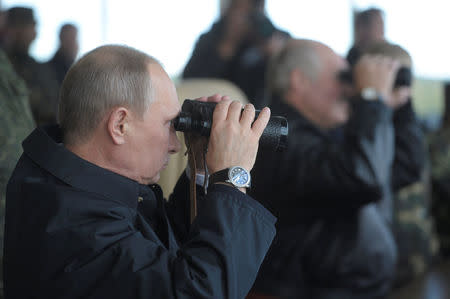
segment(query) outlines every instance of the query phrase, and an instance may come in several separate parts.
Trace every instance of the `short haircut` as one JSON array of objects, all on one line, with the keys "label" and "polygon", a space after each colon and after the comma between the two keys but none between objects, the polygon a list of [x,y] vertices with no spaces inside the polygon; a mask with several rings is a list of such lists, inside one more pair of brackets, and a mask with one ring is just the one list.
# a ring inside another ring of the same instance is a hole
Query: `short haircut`
[{"label": "short haircut", "polygon": [[364,54],[381,55],[386,56],[399,61],[401,65],[407,67],[412,68],[412,59],[409,53],[405,49],[398,45],[387,42],[383,42],[379,42],[371,45],[364,51]]},{"label": "short haircut", "polygon": [[70,68],[62,84],[59,107],[59,120],[64,136],[64,144],[78,144],[86,141],[111,109],[120,106],[125,107],[142,117],[154,97],[148,65],[153,64],[161,65],[152,57],[140,51],[126,46],[116,45],[105,45],[97,48],[88,53]]},{"label": "short haircut", "polygon": [[309,40],[290,40],[282,50],[278,54],[273,57],[269,63],[267,74],[267,83],[269,94],[281,96],[288,90],[290,83],[290,78],[291,72],[295,69],[300,69],[300,71],[312,81],[316,80],[321,66],[320,58],[317,49],[317,42]]},{"label": "short haircut", "polygon": [[367,9],[356,13],[354,20],[354,27],[356,28],[361,27],[365,28],[369,27],[372,23],[373,19],[377,16],[381,16],[382,18],[384,17],[384,13],[381,9],[372,7],[372,8]]},{"label": "short haircut", "polygon": [[34,25],[36,24],[36,20],[35,18],[33,9],[28,7],[24,7],[16,6],[18,7],[13,7],[7,10],[6,15],[6,26],[11,27],[21,27],[29,25]]},{"label": "short haircut", "polygon": [[75,30],[73,31],[78,31],[78,29],[76,25],[72,23],[64,23],[60,28],[59,32],[59,36],[60,38],[65,34],[70,31]]}]

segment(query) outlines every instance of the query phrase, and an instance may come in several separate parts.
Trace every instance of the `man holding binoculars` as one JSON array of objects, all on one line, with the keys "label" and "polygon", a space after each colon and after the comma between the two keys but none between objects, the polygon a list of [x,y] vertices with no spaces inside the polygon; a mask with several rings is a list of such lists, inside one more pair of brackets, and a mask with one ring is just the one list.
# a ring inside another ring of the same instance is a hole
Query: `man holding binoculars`
[{"label": "man holding binoculars", "polygon": [[[59,114],[61,129],[57,126],[36,129],[23,143],[24,152],[9,182],[6,200],[5,259],[5,296],[12,298],[244,298],[252,285],[260,265],[275,234],[275,218],[260,204],[245,194],[247,184],[219,177],[210,182],[206,196],[199,189],[198,215],[191,225],[189,221],[188,178],[183,174],[168,202],[163,200],[161,190],[155,184],[171,153],[177,152],[180,147],[172,124],[180,109],[174,85],[158,62],[142,52],[123,46],[103,46],[88,53],[72,67],[63,82]],[[246,105],[243,110],[241,104],[219,96],[200,99],[216,103],[206,157],[206,163],[211,174],[233,167],[248,173],[253,166],[258,148],[258,141],[269,120],[270,112],[268,108],[263,109],[256,120],[254,106]]]},{"label": "man holding binoculars", "polygon": [[391,96],[396,75],[400,65],[398,61],[384,56],[367,56],[362,58],[353,70],[353,83],[343,82],[340,74],[349,69],[347,62],[326,45],[313,40],[290,40],[287,45],[271,62],[268,75],[269,89],[272,93],[271,111],[275,114],[286,116],[289,122],[288,149],[281,154],[259,151],[253,172],[251,195],[258,200],[267,202],[278,218],[276,237],[260,270],[253,289],[254,293],[284,298],[382,298],[388,294],[394,276],[396,261],[396,245],[390,228],[392,221],[392,205],[390,184],[392,163],[394,158],[394,131],[391,112],[402,104],[401,100]]}]

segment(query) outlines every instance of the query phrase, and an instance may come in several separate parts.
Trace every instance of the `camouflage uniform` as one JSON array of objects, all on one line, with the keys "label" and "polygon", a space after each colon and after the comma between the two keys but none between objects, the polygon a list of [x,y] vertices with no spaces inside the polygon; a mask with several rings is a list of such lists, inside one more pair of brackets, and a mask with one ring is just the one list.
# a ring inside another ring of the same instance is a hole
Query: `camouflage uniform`
[{"label": "camouflage uniform", "polygon": [[439,246],[439,242],[435,230],[434,222],[431,213],[431,202],[429,176],[429,171],[425,170],[423,175],[422,180],[404,187],[395,193],[394,198],[394,231],[399,253],[395,285],[399,286],[407,282],[425,272],[438,254]]},{"label": "camouflage uniform", "polygon": [[438,251],[439,243],[435,233],[434,223],[431,214],[430,169],[424,135],[410,103],[395,112],[394,121],[396,144],[395,156],[393,169],[394,213],[393,229],[398,249],[398,261],[395,285],[399,286],[425,272],[433,261]]},{"label": "camouflage uniform", "polygon": [[0,226],[0,248],[1,252],[0,257],[0,298],[3,297],[2,259],[3,255],[3,235],[5,195],[7,182],[22,152],[21,143],[35,126],[29,105],[28,98],[28,92],[25,83],[15,72],[12,66],[4,52],[0,49]]},{"label": "camouflage uniform", "polygon": [[38,126],[50,124],[55,124],[57,121],[58,97],[59,87],[55,74],[48,64],[43,64],[39,63],[26,53],[21,53],[16,51],[7,54],[18,75],[25,80],[26,85],[29,91],[29,100],[31,109],[34,119]]},{"label": "camouflage uniform", "polygon": [[441,250],[442,254],[447,256],[450,255],[450,127],[445,127],[437,132],[430,135],[428,139],[431,163],[431,170],[433,194],[433,214],[435,218],[437,230],[441,244]]}]

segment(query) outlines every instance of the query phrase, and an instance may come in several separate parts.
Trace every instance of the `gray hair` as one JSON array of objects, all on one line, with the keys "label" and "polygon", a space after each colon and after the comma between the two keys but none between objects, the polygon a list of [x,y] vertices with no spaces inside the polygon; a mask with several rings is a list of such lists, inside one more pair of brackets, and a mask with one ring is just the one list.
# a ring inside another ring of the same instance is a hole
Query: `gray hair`
[{"label": "gray hair", "polygon": [[267,77],[267,85],[270,93],[281,96],[290,88],[290,75],[293,70],[298,69],[308,78],[312,81],[316,80],[321,66],[320,58],[317,52],[317,42],[306,40],[290,40],[287,44],[277,55],[273,57],[269,63]]},{"label": "gray hair", "polygon": [[69,144],[75,144],[87,140],[111,108],[119,106],[126,107],[142,118],[154,96],[148,66],[154,63],[160,65],[154,58],[140,51],[126,46],[114,45],[100,46],[88,53],[72,66],[64,79],[61,89],[59,108],[59,122],[64,134],[64,143]]}]

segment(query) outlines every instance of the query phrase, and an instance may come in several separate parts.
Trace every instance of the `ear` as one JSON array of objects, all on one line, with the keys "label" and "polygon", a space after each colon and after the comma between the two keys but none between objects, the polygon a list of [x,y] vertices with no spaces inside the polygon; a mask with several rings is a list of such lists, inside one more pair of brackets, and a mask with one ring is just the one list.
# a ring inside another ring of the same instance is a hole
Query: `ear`
[{"label": "ear", "polygon": [[112,110],[107,121],[107,126],[108,132],[114,144],[120,145],[125,143],[125,138],[128,127],[128,123],[130,119],[130,111],[124,107],[117,107]]}]

